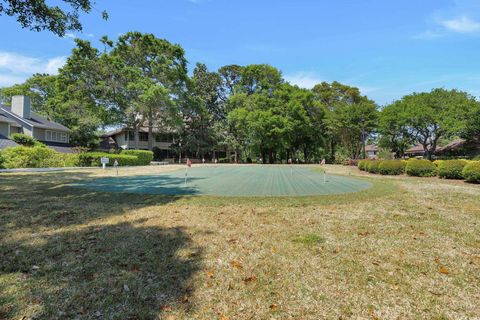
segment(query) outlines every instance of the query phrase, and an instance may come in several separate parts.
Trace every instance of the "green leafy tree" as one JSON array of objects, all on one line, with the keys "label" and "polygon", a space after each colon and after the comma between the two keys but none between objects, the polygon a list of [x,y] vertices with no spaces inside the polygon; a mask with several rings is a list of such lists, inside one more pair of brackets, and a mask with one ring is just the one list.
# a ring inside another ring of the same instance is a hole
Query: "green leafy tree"
[{"label": "green leafy tree", "polygon": [[408,117],[406,114],[407,111],[404,104],[397,102],[395,102],[382,109],[379,116],[379,124],[378,128],[380,136],[379,142],[379,146],[395,153],[395,158],[403,158],[406,150],[414,143],[414,139],[409,130],[408,123]]},{"label": "green leafy tree", "polygon": [[[82,31],[82,25],[79,18],[81,13],[90,13],[96,1],[88,0],[62,0],[62,6],[57,6],[51,5],[45,0],[0,0],[0,15],[15,17],[22,27],[36,31],[49,30],[59,36],[64,36],[67,31]],[[108,14],[104,10],[101,15],[105,20],[108,19]]]},{"label": "green leafy tree", "polygon": [[466,93],[458,90],[434,89],[428,93],[415,93],[405,96],[398,103],[397,108],[401,108],[406,111],[397,115],[399,125],[407,124],[408,134],[413,138],[414,142],[422,145],[428,159],[431,159],[440,139],[447,139],[464,132],[468,125],[468,121],[472,111],[476,109],[478,105],[477,101],[473,97]]}]

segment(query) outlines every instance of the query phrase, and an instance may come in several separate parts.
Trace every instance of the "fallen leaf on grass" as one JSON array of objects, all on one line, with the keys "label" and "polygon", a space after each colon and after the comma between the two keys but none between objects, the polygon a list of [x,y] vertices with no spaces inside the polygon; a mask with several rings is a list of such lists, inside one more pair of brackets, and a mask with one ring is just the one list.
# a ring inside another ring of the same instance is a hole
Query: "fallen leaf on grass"
[{"label": "fallen leaf on grass", "polygon": [[243,269],[243,266],[241,262],[236,260],[232,260],[230,263],[231,266],[238,269]]},{"label": "fallen leaf on grass", "polygon": [[440,267],[439,270],[439,272],[443,274],[448,275],[449,273],[448,269],[444,267]]},{"label": "fallen leaf on grass", "polygon": [[253,281],[257,280],[257,277],[253,275],[254,276],[247,277],[242,280],[245,284],[246,284]]},{"label": "fallen leaf on grass", "polygon": [[209,278],[213,278],[214,276],[214,271],[216,270],[212,269],[208,271],[207,272],[207,277]]},{"label": "fallen leaf on grass", "polygon": [[172,311],[172,310],[171,306],[167,305],[163,305],[165,306],[161,306],[160,309],[162,311],[167,312]]}]

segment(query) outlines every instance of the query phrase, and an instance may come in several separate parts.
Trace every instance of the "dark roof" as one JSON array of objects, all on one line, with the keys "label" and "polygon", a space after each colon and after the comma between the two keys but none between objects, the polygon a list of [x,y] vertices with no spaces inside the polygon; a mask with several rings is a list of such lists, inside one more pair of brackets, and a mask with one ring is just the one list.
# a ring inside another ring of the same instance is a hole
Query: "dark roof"
[{"label": "dark roof", "polygon": [[437,151],[442,152],[448,151],[450,150],[454,150],[458,148],[460,148],[464,146],[466,142],[466,140],[462,139],[458,139],[456,140],[455,140],[443,147],[437,148]]},{"label": "dark roof", "polygon": [[[5,106],[1,105],[0,107],[0,111],[4,110],[2,111],[9,113],[9,116],[13,115],[16,117],[20,118],[28,124],[32,125],[35,127],[54,130],[63,131],[71,131],[68,128],[58,123],[50,121],[43,117],[32,111],[31,113],[31,117],[28,119],[21,118],[21,117],[17,115],[12,112],[10,107]],[[15,121],[21,121],[19,120],[18,120],[15,117]],[[14,120],[11,117],[10,120]]]},{"label": "dark roof", "polygon": [[69,144],[57,142],[41,141],[41,143],[45,144],[47,147],[52,149],[58,152],[63,153],[73,153],[73,146]]},{"label": "dark roof", "polygon": [[3,111],[0,107],[0,122],[16,123],[15,121],[7,117],[6,116],[5,112],[1,112]]},{"label": "dark roof", "polygon": [[3,149],[9,147],[13,147],[18,146],[18,144],[12,140],[2,135],[0,135],[0,149]]},{"label": "dark roof", "polygon": [[406,153],[417,153],[424,152],[424,150],[423,145],[419,144],[417,145],[412,147],[406,150]]}]

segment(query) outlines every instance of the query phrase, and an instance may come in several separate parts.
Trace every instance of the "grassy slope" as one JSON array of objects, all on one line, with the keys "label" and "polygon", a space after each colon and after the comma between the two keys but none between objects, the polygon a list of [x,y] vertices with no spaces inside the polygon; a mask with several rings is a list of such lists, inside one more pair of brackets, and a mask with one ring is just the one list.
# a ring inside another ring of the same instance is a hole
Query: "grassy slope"
[{"label": "grassy slope", "polygon": [[[70,188],[62,185],[73,179],[104,174],[97,171],[73,174],[55,173],[36,175],[14,174],[0,175],[0,320],[35,316],[44,319],[67,318],[94,319],[102,318],[131,319],[140,318],[259,319],[282,318],[308,319],[329,318],[472,318],[480,316],[480,186],[433,178],[375,177],[373,190],[351,195],[297,198],[260,198],[250,199],[205,197],[169,198],[165,197],[99,193]],[[364,175],[351,168],[329,167],[329,173]],[[149,169],[124,170],[121,174],[136,174]]]}]

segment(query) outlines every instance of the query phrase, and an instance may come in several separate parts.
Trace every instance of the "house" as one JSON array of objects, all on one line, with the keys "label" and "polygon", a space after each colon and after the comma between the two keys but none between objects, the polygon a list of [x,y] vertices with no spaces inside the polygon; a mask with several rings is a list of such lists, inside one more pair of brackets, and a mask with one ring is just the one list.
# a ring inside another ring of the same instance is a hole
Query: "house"
[{"label": "house", "polygon": [[8,137],[12,134],[17,133],[21,133],[32,137],[43,143],[49,147],[59,152],[66,153],[72,152],[72,148],[69,143],[70,135],[70,130],[66,127],[60,124],[50,121],[31,110],[31,102],[29,97],[25,96],[13,96],[11,107],[5,106],[0,104],[0,149],[18,145]]},{"label": "house", "polygon": [[[139,128],[139,136],[138,147],[136,146],[135,139],[135,130],[127,127],[123,127],[107,133],[101,136],[102,140],[100,144],[100,149],[105,150],[120,148],[125,150],[132,149],[136,149],[149,150],[148,146],[149,136],[148,127],[143,127]],[[161,132],[158,128],[153,128],[153,148],[159,149],[159,158],[174,158],[177,153],[172,150],[171,146],[175,143],[174,134]]]},{"label": "house", "polygon": [[424,157],[425,155],[425,151],[423,145],[419,144],[416,145],[410,148],[405,151],[405,156],[410,158],[415,157]]},{"label": "house", "polygon": [[445,146],[436,149],[436,155],[446,157],[474,157],[480,155],[480,142],[468,141],[464,139],[456,139],[450,143]]},{"label": "house", "polygon": [[365,149],[366,158],[371,159],[376,159],[378,156],[379,149],[378,146],[374,145],[367,145],[366,144]]}]

